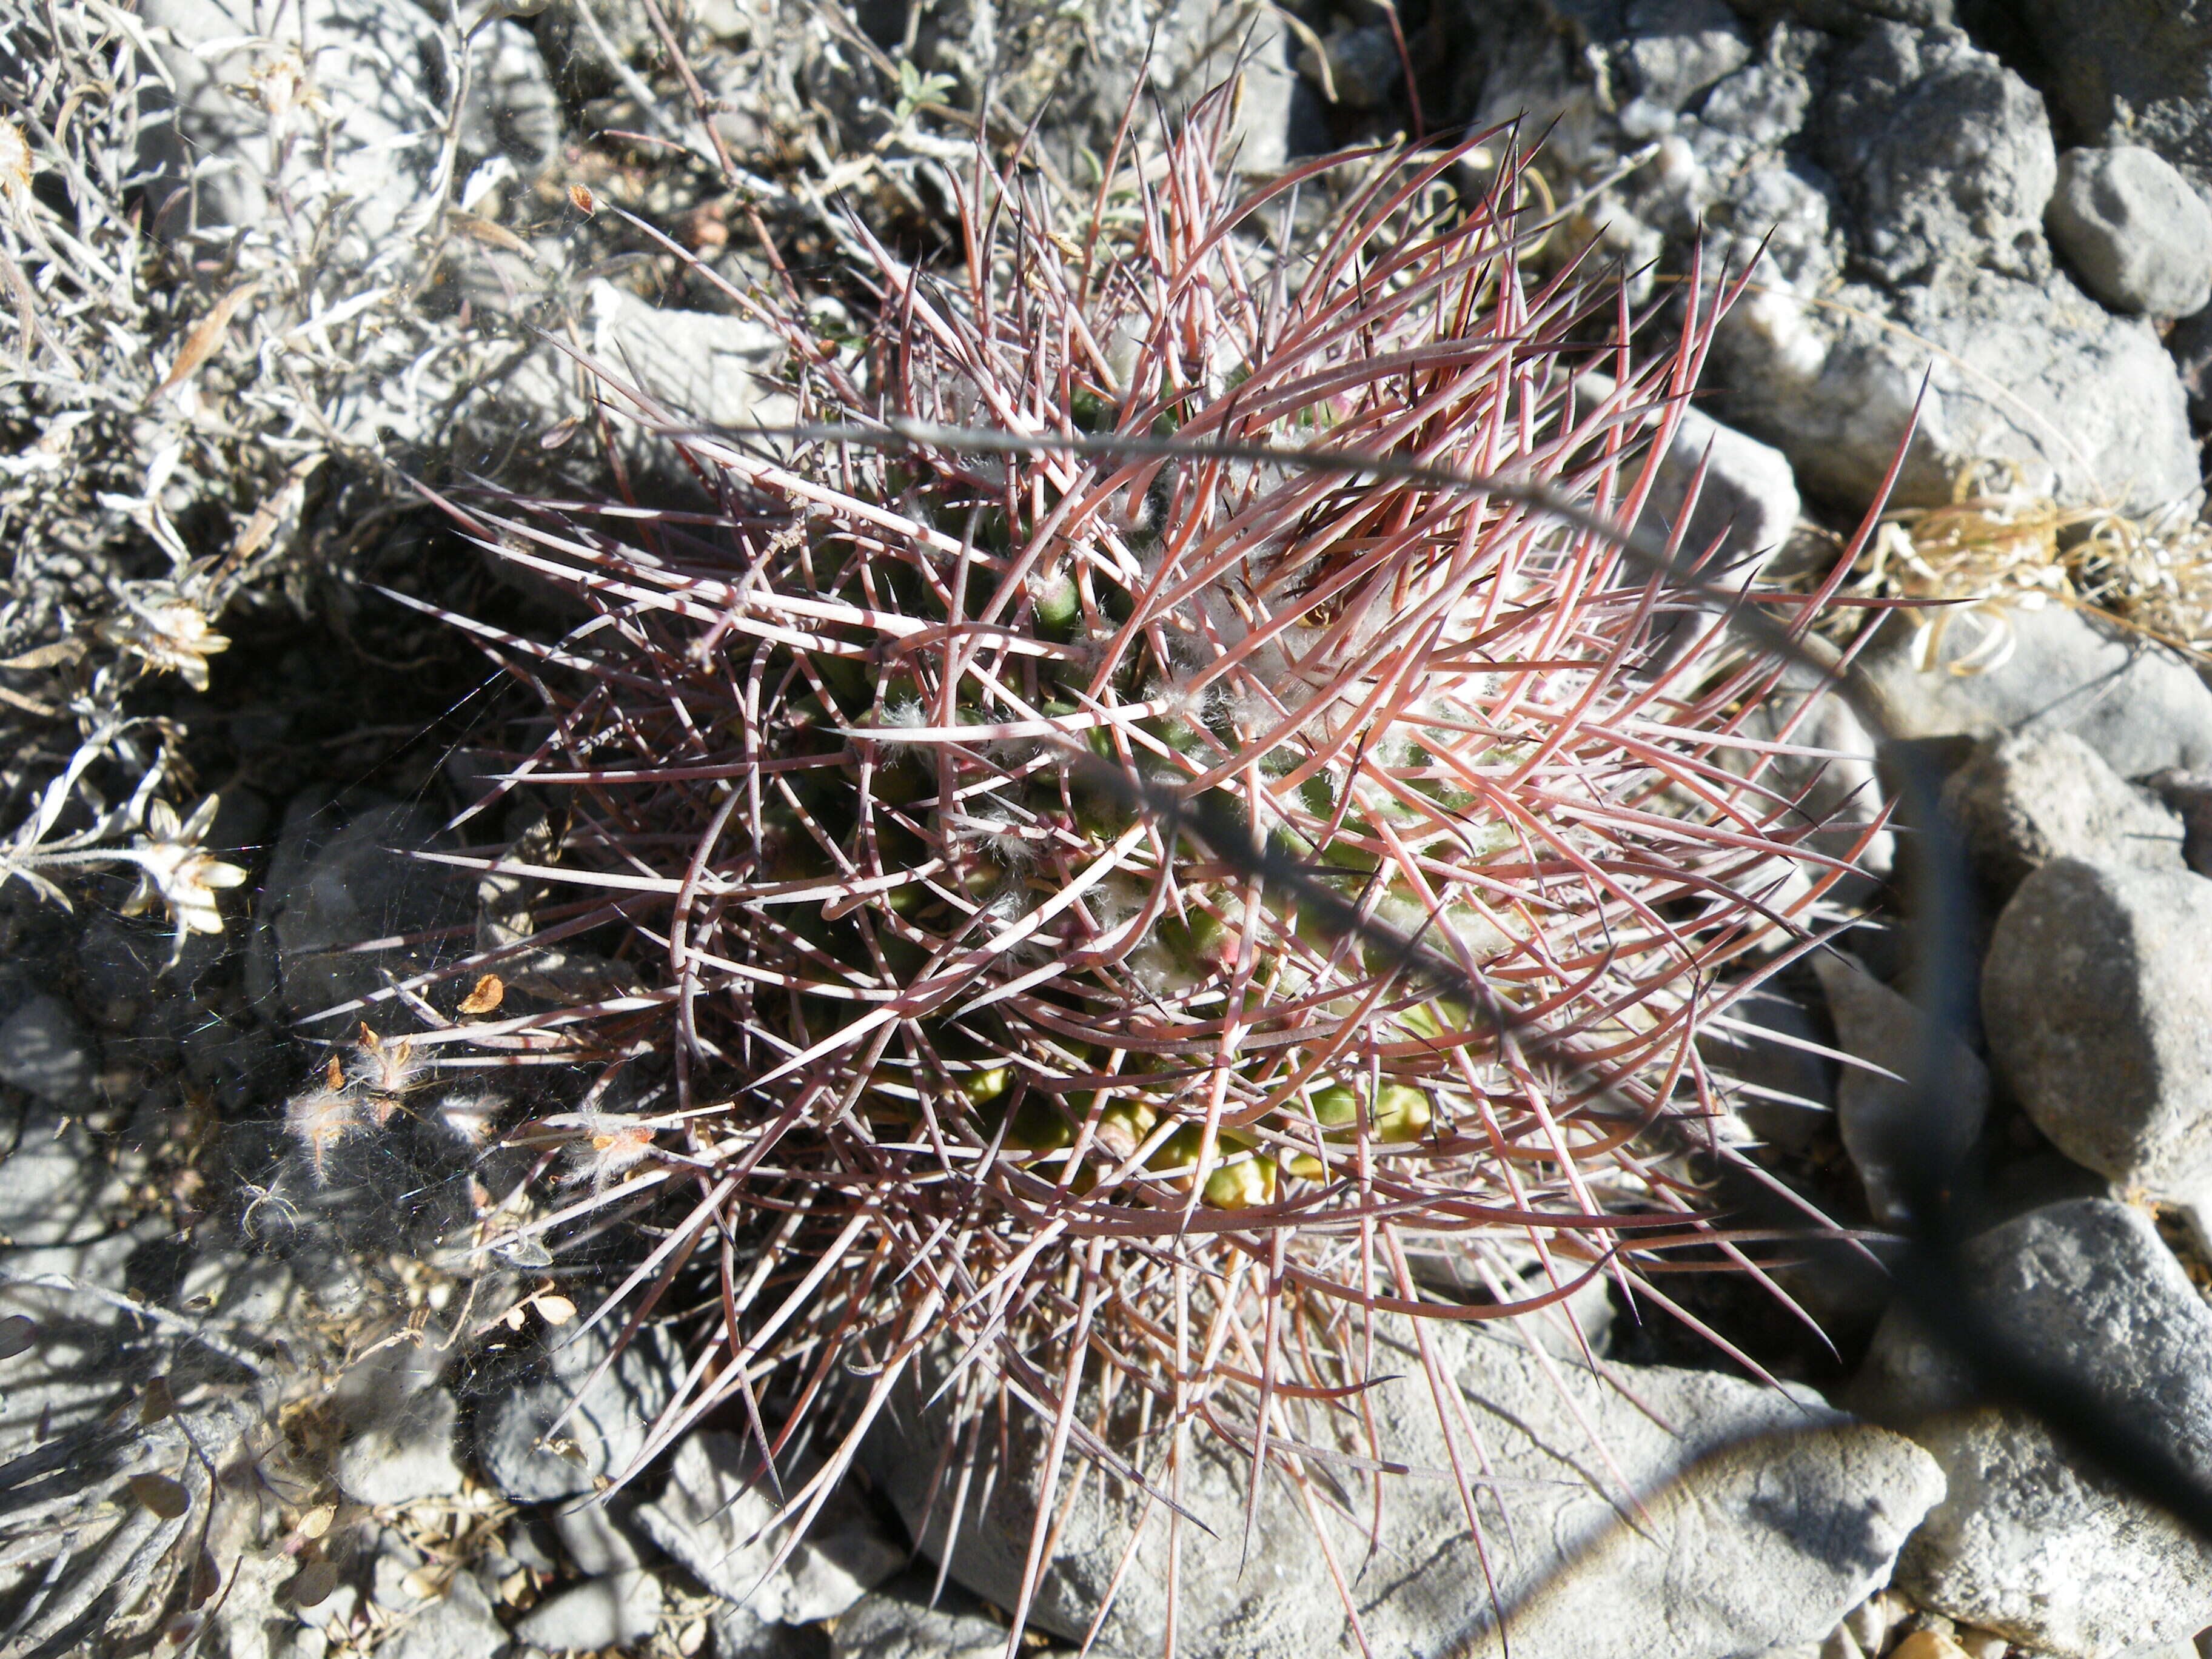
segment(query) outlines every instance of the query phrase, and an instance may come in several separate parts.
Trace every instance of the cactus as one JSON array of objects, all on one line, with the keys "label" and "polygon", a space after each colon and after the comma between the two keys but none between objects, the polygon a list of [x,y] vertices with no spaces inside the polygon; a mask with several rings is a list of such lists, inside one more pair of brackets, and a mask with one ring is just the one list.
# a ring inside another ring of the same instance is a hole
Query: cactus
[{"label": "cactus", "polygon": [[[962,196],[966,269],[933,275],[856,231],[877,303],[864,347],[820,333],[793,286],[729,295],[782,332],[801,427],[757,434],[698,432],[603,363],[603,397],[668,440],[713,494],[708,512],[537,502],[487,489],[447,504],[489,554],[568,592],[590,615],[550,645],[457,618],[527,689],[539,722],[507,756],[507,783],[566,802],[552,854],[460,857],[568,900],[558,927],[444,970],[519,977],[548,942],[600,940],[643,988],[510,999],[496,1018],[416,1034],[414,1054],[596,1066],[590,1101],[515,1132],[546,1152],[543,1211],[522,1230],[551,1243],[620,1213],[650,1217],[652,1248],[608,1309],[642,1318],[685,1273],[712,1281],[697,1355],[646,1455],[713,1410],[741,1407],[771,1468],[811,1440],[827,1451],[791,1510],[811,1515],[915,1355],[943,1341],[967,1368],[965,1409],[1042,1413],[1055,1438],[1134,1479],[1152,1455],[1082,1418],[1102,1386],[1133,1387],[1178,1432],[1267,1424],[1245,1455],[1358,1426],[1363,1321],[1445,1303],[1419,1264],[1442,1252],[1476,1261],[1502,1312],[1534,1311],[1600,1273],[1664,1303],[1644,1269],[1717,1235],[1681,1170],[1638,1138],[1653,1120],[1713,1115],[1717,1086],[1692,1043],[1701,1019],[1793,941],[1838,866],[1738,723],[1778,672],[1589,522],[1635,523],[1711,330],[1694,307],[1677,349],[1639,366],[1619,283],[1577,269],[1532,283],[1510,151],[1471,204],[1448,187],[1459,152],[1328,157],[1233,199],[1215,100],[1144,170],[1110,162],[1086,217],[1018,174],[977,175]],[[1323,448],[1523,480],[1582,509],[1566,520],[1519,494],[1255,458],[1256,447]],[[1394,939],[1450,966],[1458,994],[1405,974]],[[1334,203],[1306,258],[1282,252],[1302,209]],[[1577,363],[1608,371],[1602,396],[1577,394]],[[1662,616],[1707,648],[1660,648]]]}]

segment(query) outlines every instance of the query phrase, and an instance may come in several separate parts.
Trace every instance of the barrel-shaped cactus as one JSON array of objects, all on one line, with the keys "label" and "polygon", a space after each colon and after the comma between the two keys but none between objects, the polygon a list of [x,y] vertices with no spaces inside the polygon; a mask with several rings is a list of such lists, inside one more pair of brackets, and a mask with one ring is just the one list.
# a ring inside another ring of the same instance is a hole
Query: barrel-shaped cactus
[{"label": "barrel-shaped cactus", "polygon": [[[599,1066],[588,1105],[532,1123],[529,1138],[561,1146],[529,1232],[549,1244],[629,1210],[654,1229],[623,1307],[680,1308],[705,1334],[654,1448],[712,1410],[739,1407],[771,1447],[821,1423],[862,1423],[926,1344],[945,1340],[971,1368],[961,1400],[1072,1420],[1102,1377],[1149,1380],[1153,1412],[1216,1430],[1264,1413],[1290,1441],[1357,1428],[1362,1319],[1474,1296],[1532,1305],[1711,1234],[1648,1123],[1714,1111],[1698,1022],[1816,900],[1834,865],[1801,846],[1814,825],[1737,725],[1778,665],[1723,645],[1723,623],[1590,522],[1636,523],[1711,326],[1695,309],[1678,349],[1640,368],[1617,285],[1575,272],[1531,286],[1510,154],[1471,205],[1446,186],[1455,155],[1341,157],[1232,200],[1213,109],[1079,216],[1024,175],[987,179],[964,204],[967,268],[933,273],[866,242],[875,314],[863,344],[824,335],[792,285],[738,297],[783,334],[799,426],[774,435],[699,432],[601,363],[606,403],[662,433],[713,494],[705,512],[471,497],[453,509],[495,556],[573,596],[590,617],[549,644],[471,625],[544,706],[507,777],[560,803],[550,840],[482,862],[544,889],[538,933],[452,969],[541,988],[471,1024],[416,1036],[416,1049]],[[1255,456],[1255,446],[1381,457],[1540,486],[1587,516],[1561,516],[1520,493]],[[629,985],[561,996],[542,963],[591,945],[625,963]],[[1283,252],[1303,196],[1334,204],[1322,232]],[[1139,1469],[1161,1454],[1084,1433],[1073,1446]]]}]

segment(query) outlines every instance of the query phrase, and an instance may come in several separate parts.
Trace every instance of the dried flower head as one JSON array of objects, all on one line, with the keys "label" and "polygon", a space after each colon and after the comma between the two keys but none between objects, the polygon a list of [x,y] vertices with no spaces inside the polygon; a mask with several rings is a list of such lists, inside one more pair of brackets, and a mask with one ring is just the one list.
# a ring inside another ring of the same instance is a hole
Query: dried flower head
[{"label": "dried flower head", "polygon": [[428,1081],[433,1070],[427,1058],[419,1057],[413,1043],[406,1038],[387,1042],[364,1023],[343,1066],[346,1086],[368,1095],[379,1124],[387,1121],[404,1096]]},{"label": "dried flower head", "polygon": [[648,1124],[617,1114],[592,1111],[582,1114],[579,1132],[565,1148],[568,1170],[563,1178],[571,1184],[587,1184],[599,1192],[653,1155],[656,1130]]},{"label": "dried flower head", "polygon": [[0,201],[4,201],[11,216],[20,223],[27,219],[31,210],[33,168],[31,151],[21,125],[13,120],[0,119]]},{"label": "dried flower head", "polygon": [[247,870],[215,857],[201,846],[219,810],[220,797],[210,794],[181,823],[168,803],[156,799],[148,808],[145,830],[122,856],[138,866],[138,883],[121,909],[125,915],[142,915],[159,902],[173,915],[177,925],[170,965],[178,961],[188,934],[221,935],[224,928],[216,898],[217,890],[238,887],[247,878]]},{"label": "dried flower head", "polygon": [[480,1149],[489,1144],[495,1131],[497,1116],[506,1103],[499,1096],[473,1092],[458,1092],[441,1097],[428,1115],[430,1121],[467,1148]]},{"label": "dried flower head", "polygon": [[95,631],[103,641],[143,659],[152,672],[177,672],[196,690],[205,691],[209,684],[208,658],[229,649],[230,639],[215,630],[204,610],[196,599],[171,583],[143,583],[123,593],[124,611],[100,621]]},{"label": "dried flower head", "polygon": [[318,1182],[326,1178],[326,1159],[332,1146],[362,1130],[362,1100],[349,1093],[316,1085],[287,1101],[285,1129],[305,1149]]}]

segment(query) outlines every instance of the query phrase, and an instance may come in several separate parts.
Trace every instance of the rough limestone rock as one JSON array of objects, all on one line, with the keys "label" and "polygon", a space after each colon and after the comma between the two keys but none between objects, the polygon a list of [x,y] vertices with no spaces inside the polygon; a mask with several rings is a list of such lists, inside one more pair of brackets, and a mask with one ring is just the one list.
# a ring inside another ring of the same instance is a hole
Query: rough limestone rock
[{"label": "rough limestone rock", "polygon": [[2123,781],[2089,744],[2071,732],[2033,731],[1984,744],[1945,784],[1945,805],[1956,817],[1978,872],[1994,893],[2008,896],[2033,870],[2062,857],[2149,869],[2184,869],[2184,824],[2152,793]]},{"label": "rough limestone rock", "polygon": [[2153,149],[2202,186],[2212,180],[2212,38],[2207,38],[2202,7],[2168,0],[2022,0],[2016,9],[2047,65],[2046,90],[2072,128],[2093,143],[2134,143]]},{"label": "rough limestone rock", "polygon": [[2060,158],[2057,188],[2047,210],[2046,222],[2053,244],[2067,257],[2089,292],[2117,310],[2169,317],[2193,314],[2212,301],[2212,210],[2179,172],[2149,148],[2119,144],[2110,149],[2071,149]]},{"label": "rough limestone rock", "polygon": [[58,997],[41,993],[32,995],[0,1022],[0,1080],[29,1093],[44,1104],[64,1110],[83,1108],[93,1097],[98,1055],[72,1008]]},{"label": "rough limestone rock", "polygon": [[[723,428],[788,425],[797,418],[796,405],[787,393],[769,390],[763,382],[781,362],[785,344],[772,330],[751,318],[656,307],[600,279],[586,289],[583,349],[621,386],[635,390],[652,406],[649,414],[624,392],[601,393],[619,416]],[[569,356],[547,346],[533,353],[506,385],[505,397],[532,410],[548,426],[581,410],[582,372]]]},{"label": "rough limestone rock", "polygon": [[1930,1091],[1942,1115],[1930,1122],[1920,1092],[1901,1075],[1912,1066],[1923,1042],[1920,1017],[1911,1002],[1837,953],[1821,951],[1813,958],[1843,1050],[1860,1063],[1841,1066],[1837,1097],[1838,1126],[1844,1147],[1863,1181],[1875,1219],[1893,1225],[1911,1220],[1899,1172],[1933,1159],[1946,1166],[1965,1157],[1979,1135],[1987,1115],[1990,1089],[1986,1067],[1954,1035],[1947,1039],[1942,1060],[1945,1083]]},{"label": "rough limestone rock", "polygon": [[2014,645],[2009,659],[1981,673],[1956,673],[1948,668],[1970,637],[1963,627],[1947,638],[1938,666],[1926,672],[1916,666],[1911,628],[1892,623],[1863,654],[1862,666],[1887,707],[1895,734],[1907,738],[1959,735],[1992,737],[2028,729],[2070,731],[2087,744],[2121,777],[2132,779],[2172,769],[2196,770],[2212,767],[2212,691],[2179,657],[2068,610],[2050,606],[2031,611],[2014,606],[2007,615]]},{"label": "rough limestone rock", "polygon": [[1639,97],[1668,111],[1680,111],[1717,82],[1742,68],[1754,55],[1751,39],[1726,0],[1630,0],[1622,15],[1628,38],[1625,50]]},{"label": "rough limestone rock", "polygon": [[498,1621],[488,1596],[471,1574],[463,1572],[453,1575],[443,1596],[415,1614],[385,1638],[377,1651],[393,1659],[498,1659],[512,1646],[507,1632]]},{"label": "rough limestone rock", "polygon": [[399,1505],[425,1498],[453,1496],[463,1490],[463,1474],[454,1459],[454,1440],[459,1413],[453,1396],[443,1389],[428,1389],[410,1397],[405,1410],[348,1442],[340,1450],[333,1472],[337,1486],[349,1499],[373,1505]]},{"label": "rough limestone rock", "polygon": [[900,1584],[898,1594],[890,1590],[868,1595],[837,1620],[830,1638],[830,1659],[995,1659],[1005,1652],[1006,1639],[1004,1629],[980,1613],[928,1606],[931,1581],[925,1577],[917,1583]]},{"label": "rough limestone rock", "polygon": [[[2008,1408],[1971,1405],[1954,1362],[1930,1345],[1905,1314],[1893,1310],[1881,1328],[1850,1397],[1858,1408],[1909,1430],[1942,1467],[1949,1487],[1899,1559],[1897,1583],[1918,1605],[2006,1635],[2024,1649],[2078,1659],[2097,1659],[2190,1635],[2212,1621],[2212,1548],[2162,1512],[2077,1467],[2039,1423]],[[1970,1283],[1987,1311],[2046,1363],[2062,1365],[2124,1408],[2131,1423],[2158,1433],[2199,1480],[2212,1479],[2212,1398],[2203,1384],[2212,1366],[2212,1314],[2144,1212],[2105,1199],[2083,1199],[2042,1208],[1984,1234],[1967,1247]]]},{"label": "rough limestone rock", "polygon": [[[489,1393],[475,1418],[475,1446],[483,1473],[503,1493],[518,1503],[549,1502],[592,1492],[599,1479],[620,1476],[643,1447],[647,1429],[672,1395],[673,1377],[681,1373],[662,1331],[642,1331],[589,1389],[582,1387],[606,1353],[610,1334],[599,1327],[574,1337],[555,1333],[548,1352],[537,1356]],[[572,1443],[570,1455],[540,1443],[565,1413],[568,1415],[554,1438]],[[581,1389],[581,1402],[573,1413],[568,1409]]]},{"label": "rough limestone rock", "polygon": [[1917,29],[1885,21],[1838,60],[1824,107],[1821,156],[1842,184],[1856,220],[1856,251],[1866,265],[1890,284],[1920,279],[1942,261],[1969,263],[2033,282],[2050,267],[2040,223],[2056,179],[2056,154],[2042,99],[2026,82],[1954,28]]},{"label": "rough limestone rock", "polygon": [[1747,738],[1818,752],[1765,755],[1747,750],[1733,763],[1747,771],[1757,765],[1766,785],[1797,803],[1791,827],[1808,829],[1809,847],[1836,858],[1856,854],[1861,869],[1887,874],[1894,860],[1893,834],[1885,830],[1867,838],[1865,828],[1881,815],[1885,803],[1875,766],[1876,742],[1845,699],[1836,692],[1833,678],[1807,663],[1787,666],[1772,691],[1748,713],[1742,729]]},{"label": "rough limestone rock", "polygon": [[2040,1131],[2067,1157],[2119,1182],[2192,1196],[2212,1175],[2212,882],[2187,871],[2148,871],[2062,858],[2028,876],[1999,917],[1984,960],[1981,1000],[1994,1065]]},{"label": "rough limestone rock", "polygon": [[[276,23],[250,0],[146,0],[138,9],[177,93],[173,121],[146,127],[154,228],[163,236],[250,228],[267,216],[272,195],[313,187],[331,215],[325,257],[343,269],[367,265],[427,227],[437,204],[428,189],[439,164],[449,88],[447,46],[430,11],[401,0],[305,0]],[[514,21],[499,16],[469,38],[471,94],[464,108],[459,177],[496,156],[526,179],[544,168],[562,139],[558,105],[532,37]]]},{"label": "rough limestone rock", "polygon": [[[1705,580],[1736,591],[1748,586],[1795,529],[1802,504],[1789,461],[1778,450],[1718,422],[1696,408],[1684,409],[1663,456],[1638,526],[1662,542],[1671,535],[1683,514],[1693,482],[1699,489],[1682,533],[1681,548],[1698,556],[1711,553]],[[1670,617],[1663,625],[1673,632],[1672,651],[1684,650],[1713,623],[1709,608]],[[1594,370],[1577,377],[1577,396],[1595,403],[1613,395],[1617,382]]]},{"label": "rough limestone rock", "polygon": [[[404,945],[388,941],[454,928],[474,919],[471,884],[447,869],[409,856],[435,843],[439,825],[427,808],[372,798],[331,801],[310,793],[295,799],[287,810],[270,861],[248,955],[246,982],[253,1002],[301,1018],[384,989],[390,981],[422,970],[466,944],[431,939]],[[377,950],[358,948],[382,940]]]},{"label": "rough limestone rock", "polygon": [[533,1647],[551,1651],[592,1651],[642,1642],[652,1635],[658,1624],[665,1601],[662,1584],[649,1572],[633,1571],[586,1581],[556,1593],[532,1608],[515,1626],[516,1638]]},{"label": "rough limestone rock", "polygon": [[[1456,1380],[1512,1523],[1482,1498],[1490,1562],[1517,1659],[1587,1659],[1592,1631],[1602,1630],[1615,1659],[1711,1659],[1822,1636],[1887,1575],[1893,1554],[1942,1489],[1931,1462],[1902,1439],[1794,1398],[1707,1373],[1619,1366],[1624,1393],[1568,1364],[1553,1377],[1512,1337],[1438,1323],[1431,1339],[1447,1375]],[[1272,1482],[1262,1490],[1246,1544],[1244,1462],[1214,1448],[1186,1462],[1178,1495],[1204,1526],[1181,1528],[1181,1627],[1206,1632],[1214,1659],[1352,1651],[1345,1611],[1296,1498]],[[1364,1563],[1352,1591],[1371,1651],[1493,1655],[1502,1651],[1494,1607],[1451,1483],[1408,1478],[1391,1488],[1375,1548],[1349,1528],[1332,1541]],[[1033,1624],[1079,1641],[1122,1559],[1143,1497],[1093,1479],[1071,1515],[1030,1613]],[[953,1576],[1001,1605],[1016,1596],[1031,1526],[1025,1493],[1042,1448],[1033,1425],[1014,1437],[1015,1470],[978,1468],[951,1559]],[[946,1549],[951,1477],[931,1509],[928,1487],[945,1432],[910,1385],[863,1449],[869,1472],[933,1556]],[[1399,1379],[1371,1391],[1382,1455],[1425,1470],[1451,1468],[1419,1354],[1403,1331],[1387,1327],[1376,1368]],[[1127,1654],[1161,1648],[1168,1533],[1157,1508],[1099,1635],[1100,1644]],[[1642,1504],[1631,1510],[1613,1466]]]},{"label": "rough limestone rock", "polygon": [[[1811,306],[1808,286],[1785,292],[1780,284],[1725,319],[1714,350],[1729,392],[1720,409],[1732,423],[1784,450],[1808,494],[1863,503],[1875,494],[1910,428],[1913,435],[1893,500],[1899,505],[1938,505],[1952,501],[1954,482],[1969,465],[2000,460],[2015,463],[2026,489],[2069,502],[2099,501],[2141,511],[2179,499],[2197,486],[2197,466],[2183,386],[2173,362],[2147,321],[2117,316],[2085,295],[2061,271],[2033,283],[1979,266],[1942,264],[1924,282],[1894,293],[1851,282]],[[1917,428],[1910,422],[1925,378],[1927,389]]]},{"label": "rough limestone rock", "polygon": [[[781,1566],[769,1570],[786,1539],[773,1528],[779,1511],[772,1497],[751,1480],[753,1459],[738,1437],[709,1430],[690,1435],[677,1449],[665,1491],[656,1502],[640,1506],[636,1521],[644,1532],[709,1588],[764,1620],[795,1625],[838,1616],[905,1564],[907,1554],[853,1498],[842,1494],[831,1499]],[[788,1468],[781,1472],[788,1484],[799,1478]]]}]

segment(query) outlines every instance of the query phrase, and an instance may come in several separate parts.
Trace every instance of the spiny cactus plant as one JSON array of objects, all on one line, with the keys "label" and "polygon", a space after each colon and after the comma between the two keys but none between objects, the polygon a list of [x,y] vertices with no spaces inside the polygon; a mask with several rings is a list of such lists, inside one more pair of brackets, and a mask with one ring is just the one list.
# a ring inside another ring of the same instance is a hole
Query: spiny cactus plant
[{"label": "spiny cactus plant", "polygon": [[[1204,1431],[1309,1491],[1300,1447],[1357,1441],[1371,1321],[1487,1297],[1500,1315],[1537,1311],[1601,1273],[1665,1305],[1646,1269],[1717,1234],[1692,1183],[1641,1132],[1717,1113],[1697,1030],[1795,939],[1838,866],[1802,844],[1816,826],[1738,725],[1780,665],[1721,646],[1725,627],[1589,522],[1635,523],[1699,365],[1711,318],[1695,314],[1670,355],[1638,366],[1619,286],[1577,271],[1525,283],[1510,152],[1472,205],[1446,185],[1462,151],[1320,160],[1239,200],[1220,162],[1226,104],[1217,99],[1146,167],[1114,163],[1083,216],[1017,175],[975,176],[963,203],[963,270],[923,270],[870,241],[875,320],[861,345],[822,336],[794,286],[729,296],[782,331],[800,429],[703,434],[600,364],[606,398],[664,434],[713,495],[704,512],[475,497],[450,506],[486,550],[585,606],[589,617],[546,644],[458,617],[543,705],[501,787],[556,795],[566,822],[536,855],[483,848],[459,860],[540,885],[536,934],[444,969],[454,988],[501,974],[515,989],[489,1017],[415,1032],[406,1062],[595,1065],[585,1103],[509,1132],[544,1152],[540,1211],[514,1233],[551,1247],[623,1214],[651,1220],[650,1247],[597,1316],[637,1322],[683,1302],[701,1340],[644,1459],[712,1412],[740,1411],[770,1469],[817,1471],[783,1487],[800,1529],[919,1355],[951,1356],[965,1413],[1036,1413],[1051,1444],[1028,1574],[1039,1572],[1064,1453],[1143,1482]],[[1514,491],[1253,458],[1255,446],[1383,458],[1538,485],[1589,516],[1566,520]],[[584,944],[622,957],[633,989],[568,998],[536,967]],[[1456,992],[1401,972],[1407,942],[1458,977]],[[368,1115],[324,1106],[308,1133],[369,1132]],[[1157,1431],[1131,1440],[1099,1401],[1117,1393]],[[1299,254],[1289,230],[1312,198],[1334,204]],[[1608,372],[1602,396],[1577,395],[1579,364]],[[401,989],[420,1015],[439,993],[430,976]]]}]

